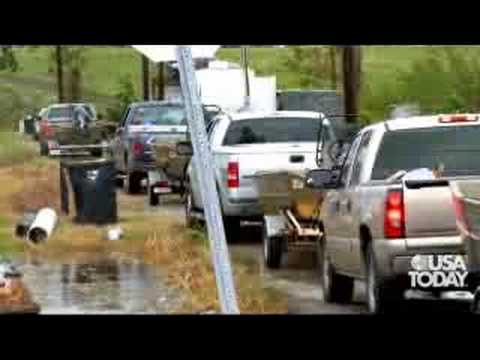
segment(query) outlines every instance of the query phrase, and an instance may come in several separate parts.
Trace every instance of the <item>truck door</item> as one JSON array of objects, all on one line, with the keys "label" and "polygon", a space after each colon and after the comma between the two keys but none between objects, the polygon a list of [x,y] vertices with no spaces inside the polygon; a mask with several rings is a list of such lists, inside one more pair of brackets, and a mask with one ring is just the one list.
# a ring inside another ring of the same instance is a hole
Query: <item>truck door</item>
[{"label": "truck door", "polygon": [[351,270],[351,266],[348,262],[351,251],[351,241],[349,238],[349,231],[346,227],[348,222],[345,218],[347,207],[348,193],[350,190],[348,187],[354,160],[360,140],[358,135],[354,140],[344,163],[340,179],[340,183],[338,189],[328,196],[328,207],[330,215],[330,220],[326,229],[329,247],[329,251],[332,256],[332,261],[337,268],[347,272]]},{"label": "truck door", "polygon": [[349,270],[358,275],[363,267],[359,233],[360,225],[359,220],[361,216],[360,211],[360,204],[359,187],[362,181],[362,174],[364,167],[365,161],[367,157],[369,144],[372,137],[372,130],[362,134],[352,167],[352,170],[348,185],[343,195],[342,202],[340,206],[340,210],[342,217],[345,231],[349,244],[349,252],[347,260],[349,266]]}]

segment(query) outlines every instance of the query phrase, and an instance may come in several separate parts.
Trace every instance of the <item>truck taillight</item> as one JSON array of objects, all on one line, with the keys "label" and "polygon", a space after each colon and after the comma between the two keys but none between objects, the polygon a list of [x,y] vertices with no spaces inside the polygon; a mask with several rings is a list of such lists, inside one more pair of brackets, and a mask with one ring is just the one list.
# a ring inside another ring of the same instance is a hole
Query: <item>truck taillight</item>
[{"label": "truck taillight", "polygon": [[403,195],[403,191],[399,190],[392,190],[388,192],[385,207],[384,230],[385,238],[389,239],[404,238],[405,236],[405,212]]},{"label": "truck taillight", "polygon": [[240,184],[239,173],[239,163],[237,162],[230,162],[228,163],[227,174],[227,182],[228,188],[238,188]]},{"label": "truck taillight", "polygon": [[40,125],[41,133],[47,138],[51,138],[54,136],[54,132],[53,128],[49,125],[48,121],[44,120],[40,123]]},{"label": "truck taillight", "polygon": [[144,145],[140,142],[137,141],[133,143],[133,145],[132,149],[135,156],[141,156],[144,150]]}]

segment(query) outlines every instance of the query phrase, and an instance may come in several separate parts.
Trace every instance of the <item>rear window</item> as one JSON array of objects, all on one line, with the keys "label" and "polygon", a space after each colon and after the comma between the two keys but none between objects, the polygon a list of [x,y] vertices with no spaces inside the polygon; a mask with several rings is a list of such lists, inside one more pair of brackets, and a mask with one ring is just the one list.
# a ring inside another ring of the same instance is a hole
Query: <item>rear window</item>
[{"label": "rear window", "polygon": [[230,146],[244,144],[277,143],[290,142],[316,142],[320,123],[319,119],[309,118],[262,118],[241,120],[235,121],[231,123],[225,137],[223,145]]},{"label": "rear window", "polygon": [[150,106],[146,107],[140,107],[135,109],[132,115],[130,125],[150,125],[154,126],[156,125],[160,126],[164,125],[169,126],[188,125],[187,124],[186,114],[184,108],[180,106]]},{"label": "rear window", "polygon": [[91,118],[94,118],[95,116],[95,114],[93,108],[89,105],[82,105],[81,107],[88,113]]},{"label": "rear window", "polygon": [[383,140],[376,159],[372,175],[372,180],[383,180],[401,170],[409,171],[419,168],[427,168],[432,169],[436,168],[443,169],[443,176],[480,175],[480,126],[456,126],[454,127],[443,127],[396,131],[386,133]]},{"label": "rear window", "polygon": [[50,121],[54,121],[67,118],[72,118],[73,114],[72,108],[70,107],[59,107],[57,108],[51,108],[48,113],[48,120]]}]

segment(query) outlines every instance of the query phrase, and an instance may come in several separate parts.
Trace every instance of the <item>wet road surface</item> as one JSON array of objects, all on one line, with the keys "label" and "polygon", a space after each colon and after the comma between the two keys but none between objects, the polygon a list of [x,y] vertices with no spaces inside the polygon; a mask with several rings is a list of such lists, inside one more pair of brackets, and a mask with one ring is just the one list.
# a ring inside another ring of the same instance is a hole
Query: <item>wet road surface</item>
[{"label": "wet road surface", "polygon": [[31,292],[36,302],[40,304],[42,314],[144,314],[167,313],[175,309],[179,304],[179,296],[164,284],[164,275],[158,267],[153,267],[136,260],[109,255],[94,255],[77,253],[67,261],[53,260],[46,261],[39,259],[18,259],[17,263],[23,274],[24,281]]}]

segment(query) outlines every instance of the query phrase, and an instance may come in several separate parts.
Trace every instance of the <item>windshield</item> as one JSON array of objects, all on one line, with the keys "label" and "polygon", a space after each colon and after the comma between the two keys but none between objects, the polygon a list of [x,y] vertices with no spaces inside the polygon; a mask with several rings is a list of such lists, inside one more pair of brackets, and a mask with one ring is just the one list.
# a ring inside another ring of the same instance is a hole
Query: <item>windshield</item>
[{"label": "windshield", "polygon": [[[277,117],[273,118],[263,118],[240,120],[232,122],[228,130],[224,141],[224,145],[229,146],[243,144],[278,143],[293,142],[316,142],[320,123],[319,119],[311,118],[284,118]],[[328,140],[328,133],[326,130],[325,134]]]},{"label": "windshield", "polygon": [[54,121],[63,120],[66,118],[72,118],[73,114],[72,108],[70,107],[54,107],[56,108],[51,108],[48,114],[48,120],[50,121]]},{"label": "windshield", "polygon": [[420,168],[424,168],[440,170],[441,174],[445,176],[480,175],[480,126],[456,126],[454,127],[442,127],[389,132],[385,135],[376,159],[372,175],[372,180],[383,180],[402,170],[408,171]]},{"label": "windshield", "polygon": [[180,125],[185,126],[187,125],[187,121],[185,111],[182,106],[167,106],[164,105],[160,106],[156,106],[140,107],[134,110],[133,116],[130,124],[133,125],[172,126],[176,126]]}]

